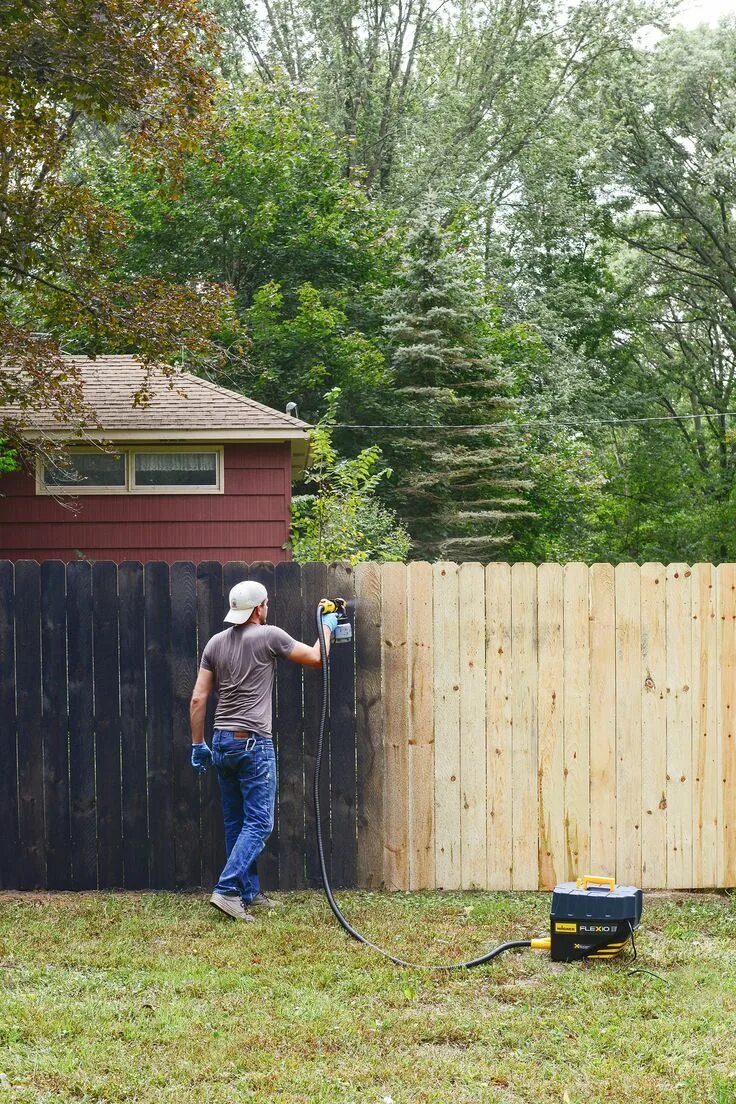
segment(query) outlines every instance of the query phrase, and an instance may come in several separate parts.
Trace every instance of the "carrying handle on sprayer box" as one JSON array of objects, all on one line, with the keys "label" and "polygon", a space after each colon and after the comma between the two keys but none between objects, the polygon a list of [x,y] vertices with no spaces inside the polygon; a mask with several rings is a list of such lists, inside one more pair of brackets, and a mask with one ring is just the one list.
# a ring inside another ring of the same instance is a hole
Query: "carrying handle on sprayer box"
[{"label": "carrying handle on sprayer box", "polygon": [[591,885],[594,886],[606,888],[612,893],[615,889],[615,882],[614,877],[585,875],[576,879],[576,885],[578,889],[587,890]]}]

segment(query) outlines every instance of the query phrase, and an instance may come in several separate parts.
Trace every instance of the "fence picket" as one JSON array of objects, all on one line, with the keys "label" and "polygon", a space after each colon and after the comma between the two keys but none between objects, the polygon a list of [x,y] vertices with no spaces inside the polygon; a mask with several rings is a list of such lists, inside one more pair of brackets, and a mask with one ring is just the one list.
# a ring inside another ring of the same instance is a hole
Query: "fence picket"
[{"label": "fence picket", "polygon": [[18,824],[16,698],[14,599],[15,593],[14,564],[4,559],[0,564],[0,714],[3,722],[0,726],[0,761],[5,765],[0,774],[0,889],[16,889],[20,883]]},{"label": "fence picket", "polygon": [[428,562],[410,562],[407,569],[408,597],[407,601],[409,682],[409,732],[408,751],[409,773],[409,829],[410,889],[432,888],[435,882],[434,843],[434,761],[432,567]]},{"label": "fence picket", "polygon": [[564,706],[565,697],[564,676],[563,621],[564,611],[563,570],[560,564],[541,564],[537,571],[538,595],[538,788],[539,888],[550,889],[560,880],[565,867],[564,799]]},{"label": "fence picket", "polygon": [[641,737],[641,641],[639,568],[634,564],[619,564],[615,570],[616,619],[616,776],[617,810],[616,877],[621,883],[639,885],[641,878],[641,806],[642,784]]},{"label": "fence picket", "polygon": [[[316,824],[312,799],[313,789],[313,778],[316,761],[318,733],[321,709],[322,681],[321,670],[304,669],[304,761],[306,792],[305,824],[306,828],[306,865],[308,886],[318,887],[321,883],[316,835]],[[327,596],[327,565],[319,563],[309,563],[302,566],[302,609],[303,639],[310,643],[316,638],[316,607],[321,598]],[[331,872],[332,841],[329,811],[330,779],[330,745],[329,716],[323,744],[323,760],[320,778],[320,797],[322,830],[327,868]]]},{"label": "fence picket", "polygon": [[189,703],[197,675],[196,620],[196,571],[194,563],[178,562],[171,565],[170,574],[171,596],[171,664],[173,743],[174,836],[174,858],[176,887],[182,889],[200,885],[202,880],[199,823],[199,795],[198,776],[191,767]]},{"label": "fence picket", "polygon": [[72,849],[72,886],[76,890],[97,888],[97,862],[94,759],[92,596],[91,564],[84,560],[67,564],[67,606],[70,794]]},{"label": "fence picket", "polygon": [[[277,666],[277,721],[275,730],[278,747],[278,810],[279,884],[281,888],[303,888],[306,883],[304,856],[305,852],[305,824],[304,819],[305,797],[302,696],[302,670],[296,663],[284,662]],[[301,584],[301,568],[295,563],[282,563],[275,566],[274,582],[273,621],[297,640],[302,639],[301,611],[302,607]]]},{"label": "fence picket", "polygon": [[718,809],[720,827],[718,853],[718,886],[736,886],[736,564],[719,565],[717,587],[720,673],[719,744],[721,766]]},{"label": "fence picket", "polygon": [[615,573],[612,565],[600,563],[590,567],[590,727],[591,731],[590,760],[590,872],[610,876],[616,873],[617,801],[616,740],[616,684]]},{"label": "fence picket", "polygon": [[[334,645],[330,661],[330,724],[331,752],[329,801],[333,842],[332,875],[335,885],[344,887],[355,885],[357,866],[356,785],[355,684],[354,680],[355,660],[355,640]],[[327,583],[328,595],[346,598],[351,618],[354,610],[355,587],[354,570],[348,565],[336,563],[329,566]]]},{"label": "fence picket", "polygon": [[694,564],[692,578],[692,670],[693,678],[692,701],[693,772],[694,802],[690,830],[693,842],[693,883],[703,887],[712,887],[718,885],[718,834],[719,830],[718,807],[719,776],[718,715],[718,651],[716,601],[716,570],[711,564]]},{"label": "fence picket", "polygon": [[645,889],[667,885],[667,774],[666,739],[661,739],[659,734],[666,734],[667,703],[666,574],[662,564],[650,563],[641,567],[641,647],[642,651],[641,692],[641,732],[642,748],[646,750],[646,761],[642,776],[642,882]]},{"label": "fence picket", "polygon": [[148,812],[146,766],[145,649],[143,564],[127,560],[118,566],[121,725],[123,866],[126,889],[144,889],[150,885],[148,854]]},{"label": "fence picket", "polygon": [[93,563],[92,574],[93,600],[93,665],[95,712],[95,753],[98,877],[99,888],[120,888],[123,884],[122,820],[121,797],[121,740],[120,731],[117,566],[108,560]]},{"label": "fence picket", "polygon": [[357,885],[368,888],[380,886],[383,882],[384,825],[383,788],[385,773],[385,754],[381,715],[381,592],[380,567],[374,563],[358,563],[355,570],[356,602],[355,616],[356,708],[357,829]]},{"label": "fence picket", "polygon": [[[225,861],[225,847],[219,787],[215,770],[208,770],[199,780],[200,807],[199,811],[202,878],[204,884],[212,886],[216,883]],[[227,594],[223,594],[223,566],[215,561],[204,561],[197,565],[197,668],[206,644],[211,637],[226,627],[223,621],[227,608]],[[205,734],[212,733],[216,703],[216,694],[212,694],[208,702],[205,723]]]},{"label": "fence picket", "polygon": [[69,790],[66,619],[66,570],[63,562],[50,560],[40,564],[42,673],[42,727],[45,827],[47,847],[47,887],[66,891],[71,888],[71,846]]},{"label": "fence picket", "polygon": [[150,836],[149,840],[151,883],[158,888],[174,889],[176,884],[174,855],[173,778],[171,648],[171,606],[169,566],[165,563],[154,561],[144,564],[146,651],[147,724],[147,774]]},{"label": "fence picket", "polygon": [[667,825],[668,832],[667,883],[669,888],[688,888],[692,878],[692,841],[690,833],[692,816],[693,787],[692,734],[692,658],[691,571],[685,563],[668,565],[666,574],[667,628]]},{"label": "fence picket", "polygon": [[40,565],[34,561],[21,561],[16,566],[15,624],[17,681],[16,699],[17,717],[17,757],[19,836],[21,889],[43,888],[46,880],[46,852],[44,822],[44,800],[43,759],[41,747],[42,715],[40,599]]},{"label": "fence picket", "polygon": [[383,678],[382,712],[386,762],[385,796],[384,800],[385,828],[384,881],[388,889],[409,888],[408,822],[408,695],[409,691],[407,605],[407,567],[401,563],[386,563],[382,570],[382,656]]},{"label": "fence picket", "polygon": [[513,822],[512,829],[513,852],[512,889],[537,889],[539,884],[538,843],[538,782],[537,677],[538,655],[537,618],[537,571],[533,564],[519,563],[512,566],[512,642],[514,698],[513,702],[512,793]]},{"label": "fence picket", "polygon": [[[459,614],[458,568],[455,563],[442,562],[433,564],[434,624],[435,768],[434,776],[436,849],[435,856],[437,885],[446,890],[460,889],[462,885],[461,850],[461,764],[460,741],[460,646],[461,618]],[[463,624],[463,654],[466,642]]]},{"label": "fence picket", "polygon": [[512,882],[512,743],[513,730],[512,651],[511,570],[508,564],[488,564],[485,570],[486,620],[486,666],[487,672],[486,695],[487,731],[487,863],[486,886],[490,889],[510,889]]},{"label": "fence picket", "polygon": [[564,666],[564,789],[565,877],[571,879],[590,871],[590,795],[589,790],[590,768],[590,734],[589,723],[590,701],[589,596],[589,570],[584,563],[570,563],[564,568],[564,627],[563,644]]},{"label": "fence picket", "polygon": [[461,628],[460,655],[460,690],[461,696],[460,719],[462,801],[461,805],[462,861],[462,882],[464,887],[482,889],[485,885],[487,858],[486,838],[487,816],[485,684],[486,676],[484,569],[479,563],[463,563],[459,571],[459,621]]}]

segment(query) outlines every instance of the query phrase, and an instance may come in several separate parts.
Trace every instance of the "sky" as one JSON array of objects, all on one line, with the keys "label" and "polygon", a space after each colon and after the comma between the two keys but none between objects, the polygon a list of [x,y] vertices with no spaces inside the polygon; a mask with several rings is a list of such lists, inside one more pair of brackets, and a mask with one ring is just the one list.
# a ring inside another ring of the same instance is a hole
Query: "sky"
[{"label": "sky", "polygon": [[719,18],[729,14],[736,15],[736,0],[684,0],[681,11],[676,21],[680,25],[687,27],[692,27],[702,23],[715,24]]}]

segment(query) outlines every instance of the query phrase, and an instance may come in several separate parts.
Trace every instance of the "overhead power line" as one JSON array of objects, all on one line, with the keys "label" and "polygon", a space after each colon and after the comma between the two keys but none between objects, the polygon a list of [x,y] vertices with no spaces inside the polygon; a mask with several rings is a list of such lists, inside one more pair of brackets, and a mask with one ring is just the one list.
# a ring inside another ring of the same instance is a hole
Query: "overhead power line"
[{"label": "overhead power line", "polygon": [[736,416],[736,410],[715,413],[683,414],[635,418],[542,420],[451,425],[407,424],[366,424],[336,423],[332,428],[341,429],[371,430],[428,431],[435,433],[451,433],[466,430],[487,430],[537,428],[571,428],[625,425],[693,421],[701,419],[717,419]]}]

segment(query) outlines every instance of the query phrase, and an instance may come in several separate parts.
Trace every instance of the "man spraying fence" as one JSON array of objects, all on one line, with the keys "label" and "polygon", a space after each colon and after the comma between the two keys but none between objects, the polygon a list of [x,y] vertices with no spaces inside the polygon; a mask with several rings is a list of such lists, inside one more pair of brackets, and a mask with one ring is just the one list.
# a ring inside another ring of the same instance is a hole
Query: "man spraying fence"
[{"label": "man spraying fence", "polygon": [[[256,863],[273,828],[277,777],[271,726],[273,684],[276,661],[283,658],[308,667],[321,667],[319,639],[312,647],[296,640],[279,627],[267,625],[268,595],[265,586],[247,579],[232,588],[229,595],[228,628],[212,637],[204,648],[190,706],[192,743],[191,762],[197,772],[204,773],[212,761],[217,769],[222,801],[227,859],[209,903],[235,920],[253,921],[249,906],[273,907],[273,903],[261,892]],[[207,699],[214,688],[218,693],[211,750],[203,738]],[[323,615],[327,653],[338,620],[333,612]]]}]

